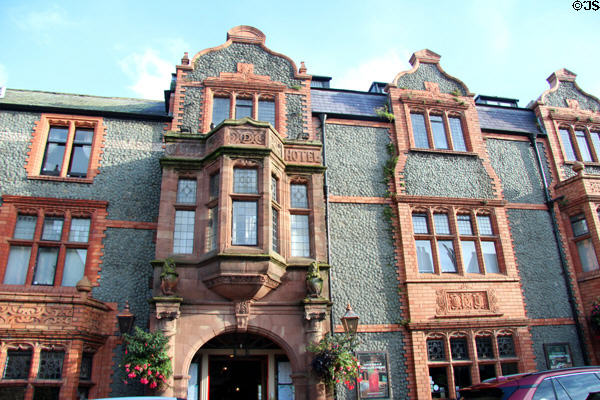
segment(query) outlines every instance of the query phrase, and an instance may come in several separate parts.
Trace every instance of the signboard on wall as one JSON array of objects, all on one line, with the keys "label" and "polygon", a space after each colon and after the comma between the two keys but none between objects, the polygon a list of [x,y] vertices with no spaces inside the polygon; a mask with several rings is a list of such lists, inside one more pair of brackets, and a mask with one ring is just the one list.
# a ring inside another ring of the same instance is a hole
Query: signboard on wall
[{"label": "signboard on wall", "polygon": [[389,398],[389,376],[386,352],[361,352],[357,354],[360,365],[359,377],[357,379],[357,386],[359,399],[378,399]]}]

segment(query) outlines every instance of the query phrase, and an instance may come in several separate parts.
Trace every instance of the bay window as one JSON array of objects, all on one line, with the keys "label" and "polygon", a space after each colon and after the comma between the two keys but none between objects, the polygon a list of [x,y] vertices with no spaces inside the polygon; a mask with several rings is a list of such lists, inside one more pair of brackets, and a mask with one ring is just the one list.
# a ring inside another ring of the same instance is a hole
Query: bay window
[{"label": "bay window", "polygon": [[232,212],[232,245],[253,246],[258,245],[258,170],[246,168],[234,168],[233,173],[233,189]]},{"label": "bay window", "polygon": [[584,214],[579,214],[571,217],[571,226],[574,238],[574,242],[576,247],[582,272],[588,272],[594,270],[598,270],[600,267],[596,255],[588,225]]},{"label": "bay window", "polygon": [[291,257],[310,257],[309,207],[308,198],[307,185],[303,183],[294,183],[290,185],[290,219]]}]

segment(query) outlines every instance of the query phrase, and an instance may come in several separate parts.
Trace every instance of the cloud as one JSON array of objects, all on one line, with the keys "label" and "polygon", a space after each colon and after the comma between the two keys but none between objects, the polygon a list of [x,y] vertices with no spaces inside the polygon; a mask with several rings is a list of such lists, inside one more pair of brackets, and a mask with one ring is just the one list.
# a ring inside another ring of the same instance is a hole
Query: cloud
[{"label": "cloud", "polygon": [[143,98],[150,99],[164,99],[164,90],[169,88],[172,73],[175,72],[175,62],[164,59],[160,57],[158,51],[148,47],[142,54],[138,53],[132,53],[120,61],[119,64],[124,73],[134,82],[128,87]]},{"label": "cloud", "polygon": [[8,82],[8,74],[4,65],[0,64],[0,86],[7,86]]},{"label": "cloud", "polygon": [[25,15],[21,15],[17,18],[15,18],[15,22],[18,27],[23,30],[37,32],[50,30],[59,27],[74,25],[74,23],[67,15],[66,11],[54,4],[50,9],[30,12]]},{"label": "cloud", "polygon": [[373,58],[364,60],[357,65],[348,69],[344,70],[340,76],[333,79],[332,86],[336,88],[350,89],[367,91],[372,82],[376,81],[385,82],[391,82],[399,72],[411,69],[408,62],[411,53],[405,50],[389,50],[388,52]]}]

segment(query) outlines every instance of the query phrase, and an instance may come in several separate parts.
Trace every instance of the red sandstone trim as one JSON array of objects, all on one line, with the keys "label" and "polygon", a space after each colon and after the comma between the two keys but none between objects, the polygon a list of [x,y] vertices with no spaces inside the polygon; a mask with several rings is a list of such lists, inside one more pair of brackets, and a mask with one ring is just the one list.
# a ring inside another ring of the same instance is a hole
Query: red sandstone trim
[{"label": "red sandstone trim", "polygon": [[506,209],[514,209],[535,210],[542,210],[547,211],[548,207],[544,204],[537,204],[517,203],[510,203],[506,204]]},{"label": "red sandstone trim", "polygon": [[339,125],[347,125],[356,127],[359,126],[367,127],[386,128],[390,129],[393,125],[390,123],[374,121],[354,120],[339,119],[333,118],[329,118],[326,120],[326,124]]},{"label": "red sandstone trim", "polygon": [[529,321],[529,325],[532,326],[543,326],[564,325],[573,325],[575,324],[575,320],[570,318],[550,318],[548,319],[532,319]]},{"label": "red sandstone trim", "polygon": [[119,220],[106,220],[106,227],[109,228],[137,229],[144,230],[156,230],[158,225],[157,223],[153,222],[142,222]]},{"label": "red sandstone trim", "polygon": [[346,203],[369,204],[392,204],[392,201],[390,199],[381,197],[372,197],[350,196],[339,196],[329,195],[329,202],[334,203]]}]

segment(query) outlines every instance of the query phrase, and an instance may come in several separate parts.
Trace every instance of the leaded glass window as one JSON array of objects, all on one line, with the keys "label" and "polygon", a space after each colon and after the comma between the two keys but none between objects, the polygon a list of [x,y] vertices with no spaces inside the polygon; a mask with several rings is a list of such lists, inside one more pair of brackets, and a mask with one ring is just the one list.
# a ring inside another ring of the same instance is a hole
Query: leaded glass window
[{"label": "leaded glass window", "polygon": [[559,129],[559,131],[565,154],[567,161],[576,161],[577,157],[574,149],[573,146],[569,132],[567,129]]},{"label": "leaded glass window", "polygon": [[516,353],[513,339],[514,338],[510,335],[497,336],[498,351],[500,357],[515,357]]},{"label": "leaded glass window", "polygon": [[587,140],[586,136],[584,131],[578,130],[575,131],[575,136],[579,149],[582,159],[582,161],[586,162],[590,162],[593,161],[592,158]]},{"label": "leaded glass window", "polygon": [[433,215],[434,219],[434,225],[436,234],[441,235],[449,235],[450,231],[448,219],[448,214],[437,213]]},{"label": "leaded glass window", "polygon": [[491,220],[490,216],[486,215],[478,215],[477,218],[477,222],[480,236],[481,235],[489,236],[493,235],[493,228],[492,230]]},{"label": "leaded glass window", "polygon": [[218,221],[217,207],[213,207],[208,210],[208,217],[206,233],[206,251],[211,251],[216,249],[217,245],[217,241]]},{"label": "leaded glass window", "polygon": [[219,124],[224,120],[229,118],[230,103],[230,99],[226,97],[214,97],[213,101],[212,124],[215,126]]},{"label": "leaded glass window", "polygon": [[423,114],[419,113],[410,113],[412,125],[413,133],[415,143],[415,147],[420,148],[430,148],[429,141],[425,124],[425,119]]},{"label": "leaded glass window", "polygon": [[489,336],[480,336],[476,338],[476,343],[477,355],[479,359],[493,359],[493,349],[492,338]]},{"label": "leaded glass window", "polygon": [[459,234],[464,235],[473,235],[472,225],[471,222],[470,215],[466,215],[462,214],[464,215],[457,215],[457,223]]},{"label": "leaded glass window", "polygon": [[40,354],[40,361],[38,373],[38,379],[59,380],[62,378],[62,374],[64,355],[64,351],[50,351],[42,350]]},{"label": "leaded glass window", "polygon": [[45,217],[44,222],[42,236],[42,240],[55,241],[60,241],[61,237],[64,219],[61,217]]},{"label": "leaded glass window", "polygon": [[580,214],[570,219],[574,236],[576,237],[584,235],[588,233],[589,233],[589,231],[586,220],[584,214]]},{"label": "leaded glass window", "polygon": [[272,250],[278,253],[279,253],[279,213],[277,209],[273,208],[272,209]]},{"label": "leaded glass window", "polygon": [[429,232],[427,221],[427,215],[425,214],[413,214],[412,219],[413,225],[413,229],[415,234],[428,234]]},{"label": "leaded glass window", "polygon": [[308,215],[299,215],[293,214],[289,217],[291,218],[291,253],[292,257],[310,257],[309,225],[309,219]]},{"label": "leaded glass window", "polygon": [[252,118],[253,99],[249,99],[237,98],[236,101],[236,105],[235,109],[236,113],[235,118],[237,119],[241,119],[245,117],[249,117]]},{"label": "leaded glass window", "polygon": [[233,201],[232,236],[232,245],[257,245],[257,201]]},{"label": "leaded glass window", "polygon": [[58,257],[59,249],[58,247],[39,247],[33,282],[34,285],[53,285],[56,269]]},{"label": "leaded glass window", "polygon": [[37,220],[37,216],[23,215],[18,215],[13,237],[13,238],[18,239],[25,239],[29,240],[33,239],[35,231]]},{"label": "leaded glass window", "polygon": [[32,354],[32,350],[8,350],[7,355],[6,364],[4,372],[3,379],[28,379],[31,364]]},{"label": "leaded glass window", "polygon": [[446,359],[444,344],[444,339],[427,339],[428,361],[445,361]]},{"label": "leaded glass window", "polygon": [[194,234],[195,220],[195,211],[176,210],[175,215],[175,223],[173,241],[173,252],[180,254],[191,254],[193,251]]},{"label": "leaded glass window", "polygon": [[271,189],[272,201],[277,202],[278,202],[278,181],[276,177],[272,176],[271,179]]},{"label": "leaded glass window", "polygon": [[443,118],[441,115],[430,115],[430,122],[432,130],[434,141],[434,147],[437,149],[448,149],[448,142],[444,125]]},{"label": "leaded glass window", "polygon": [[83,243],[88,242],[89,236],[90,223],[90,219],[86,218],[72,218],[70,227],[69,236],[69,242],[78,242]]},{"label": "leaded glass window", "polygon": [[182,204],[195,204],[196,200],[196,195],[197,181],[194,179],[180,179],[178,182],[177,197],[176,202]]},{"label": "leaded glass window", "polygon": [[269,122],[275,128],[275,104],[273,100],[269,100],[261,99],[258,104],[258,120],[263,121]]},{"label": "leaded glass window", "polygon": [[247,194],[254,194],[258,193],[258,171],[255,169],[246,169],[234,168],[234,187],[233,189],[234,193]]},{"label": "leaded glass window", "polygon": [[452,359],[455,360],[469,360],[468,343],[466,338],[451,338],[450,343]]},{"label": "leaded glass window", "polygon": [[217,173],[212,174],[209,179],[209,193],[210,199],[214,199],[218,197],[219,193],[219,187],[220,175],[217,171]]},{"label": "leaded glass window", "polygon": [[291,196],[291,208],[308,208],[307,185],[303,184],[293,184],[290,186]]},{"label": "leaded glass window", "polygon": [[467,151],[463,133],[462,126],[460,118],[454,117],[449,117],[449,122],[451,133],[453,144],[453,149],[457,151]]},{"label": "leaded glass window", "polygon": [[82,380],[87,381],[91,380],[92,376],[93,353],[83,353],[81,363],[79,379]]}]

